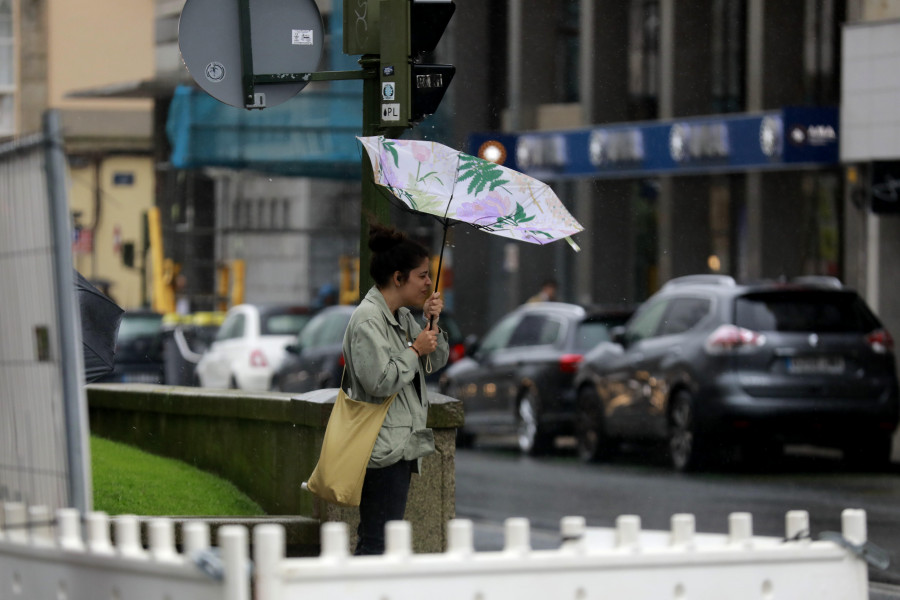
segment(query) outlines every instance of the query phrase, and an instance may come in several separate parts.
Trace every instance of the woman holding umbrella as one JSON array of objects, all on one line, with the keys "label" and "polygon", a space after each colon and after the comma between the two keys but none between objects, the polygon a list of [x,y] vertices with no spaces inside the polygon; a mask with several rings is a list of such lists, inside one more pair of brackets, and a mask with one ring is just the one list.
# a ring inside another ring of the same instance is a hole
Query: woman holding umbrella
[{"label": "woman holding umbrella", "polygon": [[[433,432],[426,427],[428,401],[424,376],[425,369],[437,369],[445,364],[449,355],[448,335],[439,329],[438,322],[443,303],[438,292],[431,293],[432,282],[429,272],[429,254],[424,247],[397,230],[372,223],[369,233],[369,247],[372,252],[370,273],[375,283],[352,315],[343,340],[343,353],[346,363],[345,377],[352,397],[357,400],[380,403],[396,393],[376,440],[366,471],[362,492],[356,554],[382,554],[385,546],[384,528],[387,521],[403,519],[412,473],[420,472],[422,458],[435,451]],[[406,306],[422,306],[426,323],[419,325]]]}]

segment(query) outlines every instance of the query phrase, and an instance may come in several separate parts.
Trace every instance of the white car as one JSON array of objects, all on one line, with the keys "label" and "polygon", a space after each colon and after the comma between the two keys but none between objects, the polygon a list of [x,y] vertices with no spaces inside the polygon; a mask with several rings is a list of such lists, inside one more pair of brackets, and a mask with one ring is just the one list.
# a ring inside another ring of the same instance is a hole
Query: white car
[{"label": "white car", "polygon": [[229,309],[214,341],[198,362],[195,371],[197,385],[207,388],[233,388],[251,391],[266,391],[270,389],[272,375],[285,356],[285,346],[295,340],[298,333],[312,316],[312,312],[307,307],[286,305],[265,305],[243,304]]}]

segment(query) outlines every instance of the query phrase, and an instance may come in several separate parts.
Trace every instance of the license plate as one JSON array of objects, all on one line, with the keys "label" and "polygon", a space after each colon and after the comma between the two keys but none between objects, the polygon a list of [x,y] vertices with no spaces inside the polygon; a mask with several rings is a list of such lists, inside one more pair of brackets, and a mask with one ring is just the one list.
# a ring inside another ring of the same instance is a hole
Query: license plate
[{"label": "license plate", "polygon": [[787,359],[787,369],[789,373],[796,374],[839,374],[844,372],[845,368],[845,362],[843,357],[839,356],[814,356],[810,357],[792,357]]}]

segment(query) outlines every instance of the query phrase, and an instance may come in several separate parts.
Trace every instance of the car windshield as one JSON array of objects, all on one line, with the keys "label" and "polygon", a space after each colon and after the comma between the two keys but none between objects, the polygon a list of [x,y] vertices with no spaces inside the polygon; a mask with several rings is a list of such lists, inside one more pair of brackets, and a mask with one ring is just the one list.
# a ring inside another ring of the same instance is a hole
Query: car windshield
[{"label": "car windshield", "polygon": [[263,320],[261,333],[264,335],[297,335],[309,321],[312,315],[307,314],[274,314],[268,316]]},{"label": "car windshield", "polygon": [[123,340],[132,339],[145,336],[152,336],[157,334],[161,331],[162,325],[162,315],[126,315],[123,318],[118,331],[118,339]]},{"label": "car windshield", "polygon": [[578,327],[576,333],[575,346],[575,350],[585,352],[593,348],[602,342],[610,341],[610,336],[609,327],[605,322],[597,321],[584,321]]},{"label": "car windshield", "polygon": [[298,344],[304,348],[310,348],[341,343],[351,315],[347,313],[324,313],[311,320],[307,326],[302,329],[298,338]]},{"label": "car windshield", "polygon": [[880,326],[876,318],[854,292],[825,292],[817,289],[816,291],[802,291],[750,294],[737,298],[735,309],[735,324],[746,329],[757,331],[805,332],[856,332],[865,333],[876,329]]}]

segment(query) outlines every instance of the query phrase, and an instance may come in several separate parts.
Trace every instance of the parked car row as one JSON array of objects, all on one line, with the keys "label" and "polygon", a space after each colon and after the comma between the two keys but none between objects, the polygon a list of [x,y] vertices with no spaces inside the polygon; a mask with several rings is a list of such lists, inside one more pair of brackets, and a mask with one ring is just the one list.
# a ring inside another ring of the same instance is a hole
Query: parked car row
[{"label": "parked car row", "polygon": [[774,459],[788,443],[838,447],[848,459],[872,468],[889,463],[893,436],[898,423],[898,388],[892,337],[860,297],[833,278],[809,277],[793,281],[740,285],[729,276],[701,275],[673,279],[628,318],[628,311],[591,311],[565,303],[525,304],[500,320],[465,359],[447,370],[440,383],[444,392],[464,401],[466,420],[458,440],[465,445],[480,435],[515,434],[521,451],[535,455],[552,449],[556,436],[574,434],[581,459],[594,462],[610,458],[625,443],[654,443],[665,448],[675,470],[701,469],[731,457],[747,460]]}]

